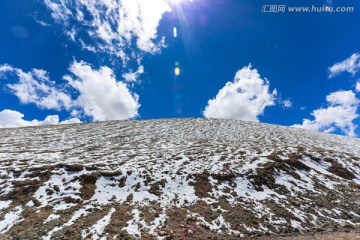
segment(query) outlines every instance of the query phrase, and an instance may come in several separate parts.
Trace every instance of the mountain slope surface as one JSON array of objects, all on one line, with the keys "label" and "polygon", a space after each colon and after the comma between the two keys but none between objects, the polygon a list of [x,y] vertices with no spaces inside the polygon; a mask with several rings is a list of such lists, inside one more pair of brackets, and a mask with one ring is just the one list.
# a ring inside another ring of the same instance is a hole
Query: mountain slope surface
[{"label": "mountain slope surface", "polygon": [[352,138],[319,133],[298,129],[258,123],[231,120],[187,119],[165,119],[141,121],[121,121],[9,129],[0,129],[0,239],[233,239],[281,235],[286,236],[326,231],[357,231],[360,225],[360,140]]}]

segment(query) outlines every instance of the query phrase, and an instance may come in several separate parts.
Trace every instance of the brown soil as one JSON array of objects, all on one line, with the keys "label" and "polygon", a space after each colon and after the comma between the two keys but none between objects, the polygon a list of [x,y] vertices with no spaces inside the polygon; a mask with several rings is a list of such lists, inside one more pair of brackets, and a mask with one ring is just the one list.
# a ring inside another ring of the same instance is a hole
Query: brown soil
[{"label": "brown soil", "polygon": [[92,173],[94,174],[90,174],[81,176],[81,181],[82,185],[81,194],[82,199],[87,200],[91,198],[94,195],[96,187],[95,183],[100,176],[100,174],[98,173]]},{"label": "brown soil", "polygon": [[203,198],[209,196],[208,193],[212,191],[212,186],[208,179],[209,175],[209,173],[208,172],[204,172],[200,174],[194,174],[195,182],[194,187],[195,191],[195,195],[200,198]]}]

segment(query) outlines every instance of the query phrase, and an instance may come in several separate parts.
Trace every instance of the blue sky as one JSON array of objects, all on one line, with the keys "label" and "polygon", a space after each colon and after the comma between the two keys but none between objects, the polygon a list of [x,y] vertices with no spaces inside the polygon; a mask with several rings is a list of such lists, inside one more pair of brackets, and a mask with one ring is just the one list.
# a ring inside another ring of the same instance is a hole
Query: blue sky
[{"label": "blue sky", "polygon": [[[355,136],[360,136],[358,110],[360,94],[360,54],[360,30],[358,24],[360,17],[360,3],[354,0],[332,1],[304,0],[282,1],[212,0],[103,0],[93,3],[83,0],[16,0],[2,2],[0,10],[0,126],[7,127],[123,119],[142,119],[188,117],[227,118],[262,122]],[[313,7],[323,7],[353,7],[353,12],[290,12],[289,7]],[[271,6],[285,6],[284,12],[262,12],[262,8],[269,10]],[[175,75],[175,68],[179,68],[181,74]]]}]

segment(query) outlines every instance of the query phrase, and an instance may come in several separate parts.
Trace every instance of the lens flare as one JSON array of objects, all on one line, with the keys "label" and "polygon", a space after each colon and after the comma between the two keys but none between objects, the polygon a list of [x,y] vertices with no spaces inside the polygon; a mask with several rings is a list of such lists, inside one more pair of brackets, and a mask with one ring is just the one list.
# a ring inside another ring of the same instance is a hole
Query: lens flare
[{"label": "lens flare", "polygon": [[174,71],[176,76],[179,76],[180,74],[180,68],[178,67],[176,67]]}]

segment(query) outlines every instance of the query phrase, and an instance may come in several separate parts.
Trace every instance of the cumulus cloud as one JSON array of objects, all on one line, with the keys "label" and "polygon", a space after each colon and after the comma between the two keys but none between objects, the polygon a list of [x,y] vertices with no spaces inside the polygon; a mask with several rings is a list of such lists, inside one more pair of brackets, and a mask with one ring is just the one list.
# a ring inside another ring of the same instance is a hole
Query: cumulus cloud
[{"label": "cumulus cloud", "polygon": [[356,92],[360,92],[360,79],[356,84]]},{"label": "cumulus cloud", "polygon": [[[171,11],[171,7],[166,0],[99,0],[95,1],[81,0],[74,1],[62,0],[44,0],[44,3],[51,12],[51,16],[55,21],[64,26],[66,34],[73,40],[79,43],[85,48],[93,50],[97,52],[105,52],[120,57],[125,61],[130,57],[134,56],[134,51],[135,47],[143,52],[154,53],[158,52],[164,45],[164,39],[157,36],[157,29],[160,21],[165,13]],[[130,50],[131,54],[125,54]]]},{"label": "cumulus cloud", "polygon": [[353,75],[354,76],[360,69],[360,54],[356,53],[355,53],[343,61],[340,62],[333,65],[334,66],[329,67],[329,78],[332,78],[337,76],[344,72],[347,72]]},{"label": "cumulus cloud", "polygon": [[64,76],[64,79],[68,81],[69,85],[78,91],[79,95],[74,101],[74,106],[81,108],[85,115],[92,117],[94,121],[115,120],[120,120],[132,118],[138,116],[138,110],[140,106],[138,95],[132,94],[125,83],[117,81],[112,70],[107,67],[102,67],[96,71],[87,63],[82,61],[80,62],[75,62],[70,66],[69,71],[73,74]]},{"label": "cumulus cloud", "polygon": [[24,127],[27,126],[37,126],[46,125],[61,124],[80,123],[81,121],[80,120],[76,118],[72,118],[61,122],[59,120],[59,116],[57,115],[52,115],[48,116],[43,120],[42,121],[35,119],[36,120],[27,121],[29,120],[24,120],[24,114],[21,113],[17,111],[6,109],[0,112],[0,128]]},{"label": "cumulus cloud", "polygon": [[[39,69],[32,69],[29,73],[22,70],[5,64],[0,66],[0,78],[9,78],[8,74],[13,74],[18,79],[18,83],[10,84],[7,85],[11,92],[17,96],[23,104],[27,104],[32,103],[42,109],[51,109],[60,110],[64,109],[70,112],[72,116],[80,117],[84,115],[91,117],[94,121],[117,120],[130,119],[138,116],[138,110],[140,106],[138,95],[131,93],[126,83],[117,80],[113,72],[110,68],[104,66],[99,69],[94,69],[86,62],[81,61],[79,62],[73,62],[69,68],[70,74],[64,76],[65,81],[60,87],[50,80],[46,71]],[[141,66],[132,76],[126,76],[128,81],[132,80],[143,71]],[[65,87],[71,93],[71,95],[64,92]]]},{"label": "cumulus cloud", "polygon": [[214,99],[209,100],[204,112],[203,113],[206,118],[217,118],[234,119],[250,121],[258,121],[258,116],[262,114],[266,107],[274,105],[274,100],[277,93],[276,90],[269,92],[269,83],[267,80],[263,80],[256,69],[251,69],[251,65],[250,65],[238,71],[236,74],[233,82],[227,82],[225,86],[220,90]]},{"label": "cumulus cloud", "polygon": [[360,116],[357,113],[358,105],[359,107],[360,100],[356,98],[354,91],[338,91],[330,94],[325,98],[328,104],[328,107],[315,110],[310,114],[314,117],[314,120],[304,119],[302,124],[293,125],[296,127],[308,129],[316,131],[333,132],[337,129],[341,129],[344,133],[350,136],[355,136],[355,130],[357,126],[352,122]]},{"label": "cumulus cloud", "polygon": [[327,102],[333,105],[354,106],[359,104],[359,100],[356,97],[354,93],[350,90],[348,91],[339,91],[331,93],[326,97]]},{"label": "cumulus cloud", "polygon": [[0,77],[4,78],[8,74],[12,74],[16,76],[19,80],[19,82],[15,84],[8,84],[7,87],[20,99],[21,103],[27,104],[32,103],[36,104],[39,108],[46,109],[54,109],[59,110],[63,108],[69,109],[71,105],[71,100],[70,96],[65,93],[61,90],[58,90],[54,81],[51,81],[46,71],[39,69],[33,69],[29,72],[25,72],[21,69],[15,68],[9,65],[5,64],[0,66]]}]

